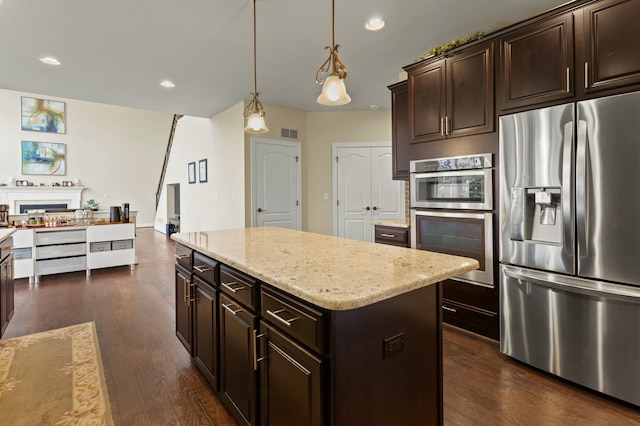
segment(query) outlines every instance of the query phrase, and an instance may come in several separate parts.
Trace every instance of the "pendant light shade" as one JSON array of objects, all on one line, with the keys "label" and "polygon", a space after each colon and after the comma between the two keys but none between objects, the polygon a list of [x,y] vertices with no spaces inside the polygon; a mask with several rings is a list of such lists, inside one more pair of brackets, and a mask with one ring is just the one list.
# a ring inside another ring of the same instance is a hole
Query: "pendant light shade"
[{"label": "pendant light shade", "polygon": [[244,114],[247,120],[247,121],[244,131],[250,133],[263,133],[268,132],[265,121],[265,111],[259,99],[260,94],[257,90],[256,41],[256,0],[253,0],[253,34],[254,38],[253,42],[254,48],[254,86],[253,99],[247,106]]},{"label": "pendant light shade", "polygon": [[[332,0],[332,45],[324,48],[330,51],[329,58],[321,65],[316,74],[316,83],[323,85],[322,93],[318,96],[317,101],[320,105],[336,106],[348,104],[352,100],[347,93],[344,81],[347,75],[346,68],[338,56],[338,48],[341,46],[335,44],[335,0]],[[330,69],[331,73],[327,76]]]},{"label": "pendant light shade", "polygon": [[318,96],[317,101],[319,104],[331,106],[336,106],[348,104],[352,100],[348,94],[343,80],[336,75],[331,75],[326,78],[323,86],[322,93]]},{"label": "pendant light shade", "polygon": [[266,126],[265,120],[263,114],[262,116],[259,112],[255,112],[250,114],[247,118],[247,123],[245,127],[245,132],[254,133],[263,133],[268,132],[268,128]]}]

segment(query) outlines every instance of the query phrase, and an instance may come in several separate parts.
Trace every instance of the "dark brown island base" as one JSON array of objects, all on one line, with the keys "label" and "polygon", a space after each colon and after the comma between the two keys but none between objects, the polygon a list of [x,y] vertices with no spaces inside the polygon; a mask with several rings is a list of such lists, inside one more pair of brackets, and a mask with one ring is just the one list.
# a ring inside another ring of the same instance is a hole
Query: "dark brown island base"
[{"label": "dark brown island base", "polygon": [[445,279],[477,268],[479,263],[471,259],[279,228],[266,227],[204,232],[180,233],[171,236],[176,242],[176,332],[202,373],[241,425],[442,425],[442,387],[441,282]]}]

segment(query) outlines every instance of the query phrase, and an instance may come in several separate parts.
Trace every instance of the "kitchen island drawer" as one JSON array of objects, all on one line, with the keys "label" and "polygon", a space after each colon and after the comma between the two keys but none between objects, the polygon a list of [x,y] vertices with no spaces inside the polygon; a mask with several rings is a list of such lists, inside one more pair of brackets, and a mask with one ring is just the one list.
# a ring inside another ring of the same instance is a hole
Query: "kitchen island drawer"
[{"label": "kitchen island drawer", "polygon": [[61,258],[65,257],[86,255],[86,243],[79,243],[77,244],[72,244],[52,245],[46,246],[36,247],[36,259],[44,259]]},{"label": "kitchen island drawer", "polygon": [[325,317],[323,313],[307,304],[294,299],[274,289],[263,285],[261,289],[261,302],[262,316],[268,321],[291,336],[295,338],[308,347],[319,353],[323,353],[325,347],[324,342],[324,329]]},{"label": "kitchen island drawer", "polygon": [[86,229],[71,229],[69,230],[43,231],[38,230],[35,234],[35,243],[37,246],[72,243],[80,242],[84,243],[86,240]]},{"label": "kitchen island drawer", "polygon": [[176,244],[176,251],[175,253],[176,263],[186,269],[190,272],[192,267],[193,251],[189,248],[180,244]]},{"label": "kitchen island drawer", "polygon": [[218,284],[218,280],[216,278],[216,274],[218,262],[213,259],[198,252],[194,252],[193,263],[193,272],[204,280],[210,285],[215,286]]},{"label": "kitchen island drawer", "polygon": [[86,256],[80,256],[76,257],[72,257],[60,259],[41,260],[35,261],[35,275],[45,275],[59,273],[78,271],[85,270],[86,268]]},{"label": "kitchen island drawer", "polygon": [[255,312],[258,311],[258,288],[257,281],[253,278],[243,273],[225,265],[220,265],[220,280],[221,290]]}]

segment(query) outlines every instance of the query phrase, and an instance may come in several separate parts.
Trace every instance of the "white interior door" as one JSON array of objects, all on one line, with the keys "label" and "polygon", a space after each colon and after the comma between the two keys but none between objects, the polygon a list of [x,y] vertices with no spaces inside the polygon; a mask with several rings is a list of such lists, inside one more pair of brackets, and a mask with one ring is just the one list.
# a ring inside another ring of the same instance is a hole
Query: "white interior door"
[{"label": "white interior door", "polygon": [[300,230],[301,226],[300,202],[301,196],[301,179],[300,144],[296,142],[286,142],[252,138],[252,226],[275,226]]},{"label": "white interior door", "polygon": [[335,200],[334,223],[334,235],[347,238],[365,241],[373,241],[373,228],[372,221],[387,219],[405,219],[405,197],[404,182],[392,180],[392,152],[390,143],[347,143],[341,144],[335,143],[333,149],[335,159],[334,176]]},{"label": "white interior door", "polygon": [[371,149],[371,190],[372,220],[395,219],[405,218],[405,202],[404,181],[392,180],[392,173],[393,161],[391,149],[387,147],[375,147]]},{"label": "white interior door", "polygon": [[337,186],[338,236],[341,237],[365,241],[371,241],[371,150],[367,147],[361,147],[348,148],[337,149],[337,173],[338,177]]}]

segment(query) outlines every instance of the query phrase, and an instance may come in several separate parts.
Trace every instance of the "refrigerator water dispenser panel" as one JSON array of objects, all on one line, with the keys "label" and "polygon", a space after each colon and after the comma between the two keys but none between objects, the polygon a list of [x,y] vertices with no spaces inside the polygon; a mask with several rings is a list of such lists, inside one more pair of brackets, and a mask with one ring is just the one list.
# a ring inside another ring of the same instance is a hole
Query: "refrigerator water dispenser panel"
[{"label": "refrigerator water dispenser panel", "polygon": [[562,214],[558,214],[562,209],[562,201],[561,188],[533,188],[511,187],[511,241],[529,241],[538,243],[555,245],[562,244],[562,235],[563,227]]}]

